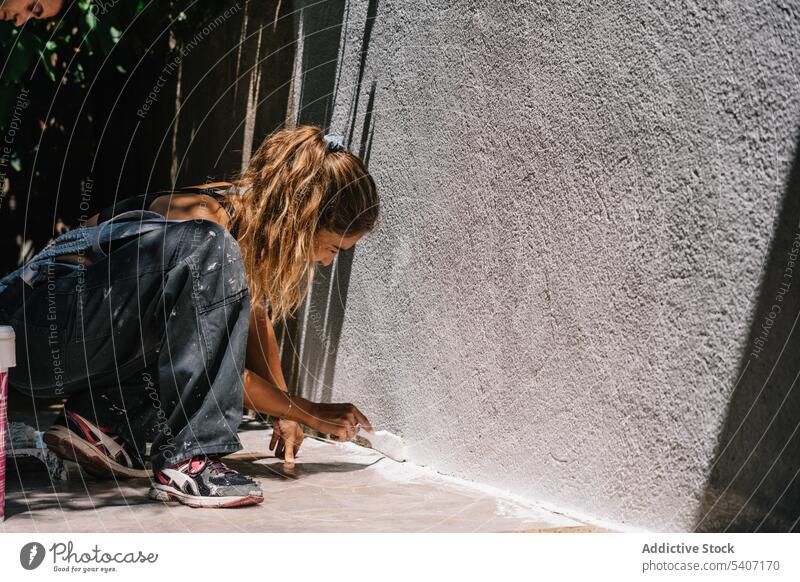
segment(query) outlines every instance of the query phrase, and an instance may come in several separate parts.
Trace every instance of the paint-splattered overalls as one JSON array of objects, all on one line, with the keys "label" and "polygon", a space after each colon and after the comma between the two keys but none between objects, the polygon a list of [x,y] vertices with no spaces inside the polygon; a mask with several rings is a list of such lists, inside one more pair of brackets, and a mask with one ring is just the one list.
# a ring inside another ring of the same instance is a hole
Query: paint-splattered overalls
[{"label": "paint-splattered overalls", "polygon": [[[174,221],[152,212],[137,210],[119,213],[111,220],[63,234],[21,268],[0,279],[0,323],[14,326],[17,339],[17,366],[8,377],[12,386],[35,397],[68,397],[67,407],[120,435],[143,456],[145,441],[152,441],[150,460],[155,470],[193,456],[230,453],[242,449],[236,432],[242,413],[242,385],[249,312],[249,297],[239,248],[233,236],[219,224],[204,220]],[[85,267],[55,260],[59,255],[90,253],[94,262]]]}]

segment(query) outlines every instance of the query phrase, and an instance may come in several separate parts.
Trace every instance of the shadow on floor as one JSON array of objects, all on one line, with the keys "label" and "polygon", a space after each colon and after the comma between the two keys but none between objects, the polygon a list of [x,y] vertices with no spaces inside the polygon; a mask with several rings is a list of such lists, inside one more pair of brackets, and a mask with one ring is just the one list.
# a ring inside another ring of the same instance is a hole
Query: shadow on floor
[{"label": "shadow on floor", "polygon": [[118,484],[113,481],[76,480],[56,482],[51,482],[45,473],[27,474],[22,480],[13,472],[7,486],[7,494],[5,502],[5,519],[33,511],[41,512],[53,509],[63,511],[92,511],[98,508],[132,506],[155,503],[146,496],[149,481],[140,479],[122,482]]},{"label": "shadow on floor", "polygon": [[[8,518],[32,511],[41,512],[49,510],[72,511],[92,511],[99,508],[130,506],[157,503],[149,499],[146,494],[149,487],[149,479],[126,480],[118,482],[92,479],[76,474],[67,481],[51,481],[46,471],[36,470],[29,465],[17,465],[12,463],[9,467],[5,511]],[[239,452],[224,460],[228,466],[252,477],[273,480],[299,480],[312,475],[327,473],[347,473],[363,470],[383,459],[378,459],[369,463],[339,462],[298,462],[290,469],[267,453],[249,452]],[[272,463],[259,463],[265,459],[273,459]]]},{"label": "shadow on floor", "polygon": [[283,462],[277,461],[270,463],[259,463],[254,461],[269,457],[265,456],[247,459],[242,457],[232,459],[227,457],[225,461],[228,466],[252,477],[275,479],[298,479],[316,474],[327,473],[343,473],[363,470],[381,460],[380,458],[370,463],[336,462],[327,463],[311,462],[296,462],[293,468],[286,467]]}]

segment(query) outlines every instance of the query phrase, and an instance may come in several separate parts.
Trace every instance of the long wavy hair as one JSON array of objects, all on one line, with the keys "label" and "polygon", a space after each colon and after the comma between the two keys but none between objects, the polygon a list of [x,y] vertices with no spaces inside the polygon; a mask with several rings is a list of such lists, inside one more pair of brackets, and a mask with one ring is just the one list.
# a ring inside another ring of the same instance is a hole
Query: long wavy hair
[{"label": "long wavy hair", "polygon": [[279,130],[268,137],[253,155],[246,169],[236,182],[239,192],[226,197],[231,216],[231,231],[235,233],[242,253],[252,305],[267,301],[274,321],[292,315],[302,304],[314,275],[314,235],[324,229],[344,237],[365,234],[373,229],[378,217],[379,199],[375,183],[360,159],[347,151],[329,151],[326,147],[322,127],[303,125],[296,128]]}]

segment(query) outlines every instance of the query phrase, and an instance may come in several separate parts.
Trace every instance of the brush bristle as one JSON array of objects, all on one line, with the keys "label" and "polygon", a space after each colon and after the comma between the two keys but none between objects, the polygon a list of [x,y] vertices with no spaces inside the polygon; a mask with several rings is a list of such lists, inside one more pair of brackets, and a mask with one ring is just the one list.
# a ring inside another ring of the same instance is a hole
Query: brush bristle
[{"label": "brush bristle", "polygon": [[376,431],[372,433],[364,433],[363,437],[369,441],[371,448],[398,462],[402,462],[406,460],[406,448],[405,444],[401,438],[393,434],[386,431]]}]

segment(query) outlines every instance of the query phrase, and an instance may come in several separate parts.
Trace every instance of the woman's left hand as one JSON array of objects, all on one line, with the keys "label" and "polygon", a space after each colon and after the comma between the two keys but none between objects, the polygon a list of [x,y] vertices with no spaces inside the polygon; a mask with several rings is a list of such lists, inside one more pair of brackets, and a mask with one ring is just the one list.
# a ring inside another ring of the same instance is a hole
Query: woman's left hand
[{"label": "woman's left hand", "polygon": [[304,438],[304,433],[302,427],[299,423],[289,420],[279,419],[278,422],[273,424],[273,432],[270,444],[269,449],[274,451],[275,456],[281,459],[288,465],[293,465],[301,444]]}]

